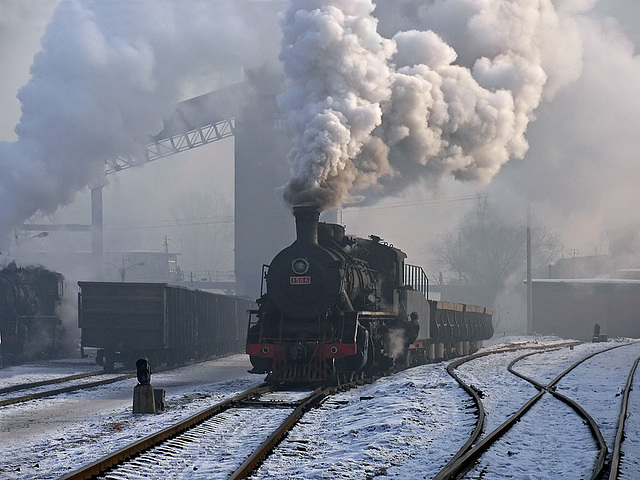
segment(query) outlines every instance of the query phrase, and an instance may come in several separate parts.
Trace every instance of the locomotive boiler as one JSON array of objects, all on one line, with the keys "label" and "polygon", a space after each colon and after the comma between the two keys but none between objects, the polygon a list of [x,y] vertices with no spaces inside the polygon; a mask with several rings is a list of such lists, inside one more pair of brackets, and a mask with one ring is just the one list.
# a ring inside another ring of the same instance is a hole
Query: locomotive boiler
[{"label": "locomotive boiler", "polygon": [[373,234],[367,239],[348,236],[341,225],[319,222],[319,209],[314,203],[294,206],[297,238],[294,243],[277,254],[269,266],[263,266],[263,292],[258,301],[258,309],[251,312],[246,349],[253,367],[251,373],[266,374],[269,382],[312,382],[345,381],[359,376],[388,373],[414,364],[466,353],[480,347],[482,340],[492,337],[491,310],[486,308],[428,300],[428,280],[421,268],[405,263],[406,254]]},{"label": "locomotive boiler", "polygon": [[64,281],[63,275],[40,266],[21,268],[13,262],[0,271],[0,346],[1,356],[4,362],[12,362],[34,358],[55,356],[59,350],[62,337],[62,322],[56,313],[57,307],[62,302]]}]

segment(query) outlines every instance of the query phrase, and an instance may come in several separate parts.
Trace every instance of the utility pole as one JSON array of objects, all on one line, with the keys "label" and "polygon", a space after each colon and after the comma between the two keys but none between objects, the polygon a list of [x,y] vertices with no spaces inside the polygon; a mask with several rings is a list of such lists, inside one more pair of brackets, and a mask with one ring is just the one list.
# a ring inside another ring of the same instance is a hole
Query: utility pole
[{"label": "utility pole", "polygon": [[526,232],[527,240],[527,334],[532,334],[533,330],[533,319],[532,296],[532,270],[531,239],[531,215],[530,204],[527,205],[527,228]]},{"label": "utility pole", "polygon": [[169,255],[168,242],[168,238],[165,234],[164,238],[165,256],[165,267],[166,279],[169,280]]},{"label": "utility pole", "polygon": [[103,200],[102,195],[104,187],[100,186],[91,189],[91,224],[90,228],[91,232],[92,257],[95,264],[99,264],[101,262],[104,248],[103,223]]}]

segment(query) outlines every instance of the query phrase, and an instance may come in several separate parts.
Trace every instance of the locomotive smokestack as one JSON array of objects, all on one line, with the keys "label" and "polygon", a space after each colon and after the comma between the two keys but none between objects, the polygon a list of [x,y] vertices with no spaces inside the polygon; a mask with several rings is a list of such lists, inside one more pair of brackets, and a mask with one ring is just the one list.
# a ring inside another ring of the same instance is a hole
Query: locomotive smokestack
[{"label": "locomotive smokestack", "polygon": [[318,234],[318,223],[320,212],[318,205],[314,203],[304,203],[293,206],[293,211],[296,221],[296,226],[297,242],[317,244]]}]

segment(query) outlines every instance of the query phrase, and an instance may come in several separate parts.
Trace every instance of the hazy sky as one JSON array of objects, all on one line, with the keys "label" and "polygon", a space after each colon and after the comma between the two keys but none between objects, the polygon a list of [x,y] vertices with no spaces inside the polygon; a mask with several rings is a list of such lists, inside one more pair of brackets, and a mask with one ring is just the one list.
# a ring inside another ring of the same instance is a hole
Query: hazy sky
[{"label": "hazy sky", "polygon": [[[469,69],[480,55],[499,54],[503,45],[482,33],[491,30],[491,15],[478,15],[478,6],[509,4],[531,7],[512,19],[502,41],[516,45],[524,57],[544,70],[546,81],[520,82],[526,69],[516,70],[519,84],[512,123],[513,138],[494,135],[493,152],[481,149],[471,128],[463,137],[490,176],[469,175],[470,180],[481,178],[484,184],[456,182],[448,172],[456,169],[462,156],[450,156],[436,169],[441,178],[426,177],[403,190],[384,179],[393,196],[371,207],[344,209],[343,220],[349,230],[362,235],[375,233],[407,251],[414,263],[426,264],[426,243],[451,228],[474,203],[465,199],[482,191],[523,219],[528,197],[536,213],[551,228],[560,232],[566,250],[577,249],[582,255],[608,251],[607,232],[628,227],[640,238],[640,220],[636,212],[640,194],[637,184],[640,173],[640,60],[638,56],[640,3],[628,0],[577,0],[492,2],[488,0],[380,0],[374,15],[380,16],[379,33],[384,39],[401,30],[419,29],[439,34],[397,37],[396,42],[404,42],[402,61],[409,62],[417,41],[443,56],[455,51],[459,68],[446,74],[468,78],[479,98],[502,105],[503,98],[490,96],[492,82],[500,81],[497,68]],[[172,8],[185,2],[62,2],[67,14],[53,17],[58,0],[0,0],[0,45],[3,87],[0,91],[0,137],[8,154],[0,149],[4,194],[0,220],[7,226],[39,209],[54,212],[57,204],[73,203],[58,215],[59,221],[87,223],[90,215],[85,185],[95,181],[100,155],[115,146],[132,149],[130,134],[153,130],[175,102],[241,77],[242,66],[277,61],[280,32],[276,18],[254,18],[243,11],[261,2],[193,2],[213,15],[198,15],[195,7],[187,18],[175,20]],[[171,221],[170,208],[187,191],[200,191],[210,195],[230,196],[232,140],[110,177],[105,193],[105,225],[130,225],[132,249],[161,249],[164,235],[175,235],[161,223]],[[48,163],[47,191],[7,200],[6,189],[23,178],[43,178],[24,160],[14,170],[15,158],[32,158],[41,153],[29,140],[42,134],[44,121],[51,121],[51,135],[72,139],[62,147],[56,142],[47,144],[65,160],[80,152],[77,163]],[[42,81],[48,71],[78,77],[67,97],[60,97],[59,85]],[[46,27],[53,18],[45,43],[47,54],[36,60],[35,83],[29,73]],[[97,119],[110,115],[123,121],[119,128],[105,133]],[[63,120],[78,112],[74,102],[94,120],[64,124]],[[376,125],[375,110],[371,122],[350,145],[362,144]],[[84,171],[85,150],[95,154],[94,165]],[[408,153],[389,140],[390,162],[396,161],[393,152]],[[397,13],[398,5],[417,15],[407,18]],[[102,42],[90,43],[97,38],[90,25],[102,30]],[[345,3],[367,9],[368,0]],[[21,119],[19,95],[29,114]],[[102,102],[94,102],[89,95],[100,90]],[[67,173],[75,176],[54,181],[49,177]],[[396,137],[407,119],[398,117]],[[419,71],[405,72],[414,80],[420,80]],[[84,17],[94,10],[97,22]],[[20,122],[20,141],[13,131]],[[492,124],[479,125],[485,134]],[[366,99],[375,107],[376,95]],[[77,38],[83,39],[85,48],[79,48]],[[87,73],[78,73],[88,64]]]}]

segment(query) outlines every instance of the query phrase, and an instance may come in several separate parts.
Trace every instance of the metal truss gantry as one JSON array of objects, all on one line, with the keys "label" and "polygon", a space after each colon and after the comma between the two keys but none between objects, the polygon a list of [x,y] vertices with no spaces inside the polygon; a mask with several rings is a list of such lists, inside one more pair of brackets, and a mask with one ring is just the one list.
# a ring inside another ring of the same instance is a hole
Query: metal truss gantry
[{"label": "metal truss gantry", "polygon": [[156,137],[153,142],[149,143],[145,146],[145,155],[140,157],[124,156],[116,156],[105,161],[105,175],[116,173],[120,171],[201,146],[230,137],[235,135],[235,118],[231,117],[208,125],[200,126],[188,131],[161,138]]},{"label": "metal truss gantry", "polygon": [[[165,129],[154,137],[150,137],[145,146],[141,145],[141,156],[116,156],[105,160],[104,165],[105,175],[109,175],[159,159],[212,143],[235,135],[236,116],[241,104],[241,100],[247,95],[247,84],[239,83],[181,102],[174,113],[164,121]],[[92,237],[92,248],[94,261],[99,261],[103,252],[102,186],[91,189],[91,225],[61,225],[25,224],[18,230],[25,231],[56,231],[61,230],[81,232],[90,232]]]}]

